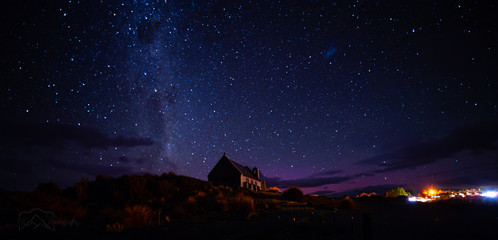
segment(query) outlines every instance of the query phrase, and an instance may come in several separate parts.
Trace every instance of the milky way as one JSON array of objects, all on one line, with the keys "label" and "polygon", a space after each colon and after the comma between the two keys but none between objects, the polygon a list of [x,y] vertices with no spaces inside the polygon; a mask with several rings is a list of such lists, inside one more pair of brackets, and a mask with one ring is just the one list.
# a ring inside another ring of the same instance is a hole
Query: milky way
[{"label": "milky way", "polygon": [[497,73],[498,26],[495,19],[496,5],[493,1],[478,2],[442,1],[403,3],[396,1],[103,1],[71,1],[49,2],[13,1],[5,4],[2,16],[2,67],[1,188],[29,190],[41,182],[53,181],[67,187],[83,177],[93,178],[99,174],[118,176],[125,174],[160,174],[170,172],[204,179],[225,151],[230,158],[252,167],[257,166],[270,184],[284,187],[295,185],[305,188],[306,192],[334,193],[393,188],[397,186],[419,188],[432,184],[448,187],[466,185],[496,184],[498,168]]}]

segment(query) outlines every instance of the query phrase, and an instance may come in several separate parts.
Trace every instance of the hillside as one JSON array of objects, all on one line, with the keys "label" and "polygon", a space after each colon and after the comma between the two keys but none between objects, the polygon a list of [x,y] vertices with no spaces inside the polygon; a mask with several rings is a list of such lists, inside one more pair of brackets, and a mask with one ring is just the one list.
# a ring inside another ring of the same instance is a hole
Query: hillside
[{"label": "hillside", "polygon": [[[333,198],[304,195],[299,191],[271,192],[256,192],[213,186],[208,182],[193,178],[170,173],[158,176],[150,175],[127,175],[117,178],[101,175],[93,181],[84,179],[69,188],[61,189],[54,183],[42,183],[32,192],[22,192],[0,191],[0,232],[11,239],[32,237],[32,234],[42,234],[57,238],[75,238],[86,239],[91,237],[132,238],[152,237],[171,238],[248,239],[257,237],[265,239],[335,238],[342,239],[372,239],[372,236],[393,239],[407,231],[406,226],[417,226],[424,227],[405,239],[414,239],[430,234],[459,237],[464,236],[486,236],[493,231],[492,226],[496,223],[497,209],[496,202],[477,205],[455,202],[443,202],[422,205],[409,203],[404,199],[389,199],[380,197],[344,198]],[[461,233],[453,230],[461,228],[480,230]],[[472,222],[465,221],[472,218]]]}]

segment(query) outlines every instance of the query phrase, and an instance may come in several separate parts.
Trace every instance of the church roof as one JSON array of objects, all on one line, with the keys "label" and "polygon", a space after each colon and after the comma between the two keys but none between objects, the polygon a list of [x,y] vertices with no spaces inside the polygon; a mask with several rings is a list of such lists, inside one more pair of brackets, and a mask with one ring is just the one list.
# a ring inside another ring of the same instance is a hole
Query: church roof
[{"label": "church roof", "polygon": [[222,159],[225,158],[239,171],[242,175],[253,179],[256,180],[260,181],[256,175],[252,172],[250,168],[239,163],[229,158],[224,154],[222,158]]}]

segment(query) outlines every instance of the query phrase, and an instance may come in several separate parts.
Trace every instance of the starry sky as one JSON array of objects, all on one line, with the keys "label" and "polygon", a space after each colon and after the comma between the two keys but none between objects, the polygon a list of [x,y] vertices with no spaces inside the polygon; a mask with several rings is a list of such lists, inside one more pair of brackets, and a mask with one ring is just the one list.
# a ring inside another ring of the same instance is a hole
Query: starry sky
[{"label": "starry sky", "polygon": [[420,190],[428,185],[449,188],[498,184],[498,86],[498,24],[494,19],[497,9],[495,1],[115,1],[22,1],[4,2],[1,15],[1,55],[0,188],[12,190],[32,190],[41,182],[53,181],[63,187],[71,185],[85,177],[92,179],[97,175],[150,174],[174,173],[207,180],[207,175],[224,153],[233,160],[260,169],[269,186],[299,186],[306,192],[332,196],[356,192],[386,191],[399,186]]}]

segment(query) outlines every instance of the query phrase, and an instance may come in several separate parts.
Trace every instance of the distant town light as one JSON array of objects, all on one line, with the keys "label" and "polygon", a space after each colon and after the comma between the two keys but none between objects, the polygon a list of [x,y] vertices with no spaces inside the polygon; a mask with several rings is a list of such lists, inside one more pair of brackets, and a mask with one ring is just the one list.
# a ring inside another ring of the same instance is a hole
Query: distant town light
[{"label": "distant town light", "polygon": [[408,201],[413,202],[428,202],[433,200],[429,198],[414,196],[412,196],[408,198]]},{"label": "distant town light", "polygon": [[428,202],[433,200],[429,198],[428,198],[421,198],[420,201],[423,202]]},{"label": "distant town light", "polygon": [[496,191],[485,191],[487,192],[483,192],[481,196],[489,198],[496,198],[498,196],[498,192]]}]

